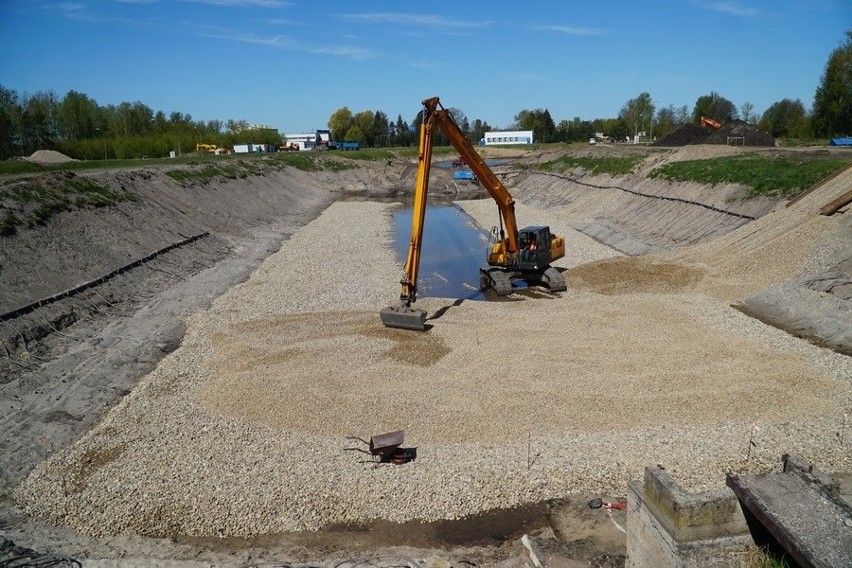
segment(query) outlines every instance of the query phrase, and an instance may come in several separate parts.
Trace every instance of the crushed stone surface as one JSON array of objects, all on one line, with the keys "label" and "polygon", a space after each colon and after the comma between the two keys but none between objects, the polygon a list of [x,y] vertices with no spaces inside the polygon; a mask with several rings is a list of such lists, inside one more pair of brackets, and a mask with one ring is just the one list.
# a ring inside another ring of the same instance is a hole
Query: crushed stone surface
[{"label": "crushed stone surface", "polygon": [[[567,237],[575,252],[561,262],[570,290],[557,296],[543,291],[496,303],[422,297],[416,305],[436,317],[426,334],[381,327],[377,310],[397,301],[400,264],[391,246],[391,204],[340,201],[291,236],[250,277],[188,320],[184,342],[77,443],[49,457],[16,489],[15,498],[29,513],[94,536],[134,533],[145,535],[246,536],[384,519],[392,521],[451,519],[579,492],[620,495],[647,465],[659,463],[689,491],[722,487],[726,472],[764,471],[776,467],[782,453],[797,453],[825,471],[852,469],[852,451],[836,439],[844,415],[852,406],[852,360],[757,322],[730,307],[731,300],[798,272],[806,261],[808,244],[834,230],[830,222],[802,220],[813,203],[802,199],[801,208],[779,218],[784,230],[772,227],[774,213],[711,242],[666,255],[629,258],[573,230],[565,209],[517,205],[521,224],[547,224]],[[350,435],[362,437],[403,429],[406,447],[418,447],[418,459],[402,466],[376,465]],[[469,201],[461,204],[483,228],[493,224],[493,205]]]}]

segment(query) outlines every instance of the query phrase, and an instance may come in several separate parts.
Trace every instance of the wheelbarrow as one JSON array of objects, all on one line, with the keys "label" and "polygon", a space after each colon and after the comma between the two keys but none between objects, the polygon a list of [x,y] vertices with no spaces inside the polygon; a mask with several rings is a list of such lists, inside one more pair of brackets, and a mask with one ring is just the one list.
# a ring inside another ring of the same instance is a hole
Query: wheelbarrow
[{"label": "wheelbarrow", "polygon": [[379,458],[378,463],[391,463],[399,465],[413,461],[417,456],[417,448],[401,448],[404,438],[404,431],[400,430],[373,436],[368,441],[356,436],[347,436],[346,439],[356,440],[366,445],[370,449],[366,450],[361,448],[344,448],[348,451],[358,451]]}]

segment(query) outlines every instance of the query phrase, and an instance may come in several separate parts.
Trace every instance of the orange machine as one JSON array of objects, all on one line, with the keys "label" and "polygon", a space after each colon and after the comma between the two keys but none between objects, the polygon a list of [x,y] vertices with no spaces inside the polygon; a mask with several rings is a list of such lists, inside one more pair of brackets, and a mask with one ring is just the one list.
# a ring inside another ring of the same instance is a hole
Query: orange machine
[{"label": "orange machine", "polygon": [[438,96],[424,100],[423,119],[420,134],[418,165],[413,207],[411,235],[400,297],[400,305],[383,309],[380,314],[384,326],[418,330],[425,330],[426,311],[411,308],[416,299],[418,272],[419,268],[435,127],[439,128],[498,205],[500,226],[492,228],[487,257],[488,267],[480,267],[480,290],[493,289],[499,296],[513,293],[512,282],[518,280],[544,285],[554,292],[567,290],[566,284],[560,271],[549,264],[565,255],[565,242],[563,237],[553,235],[548,226],[532,226],[518,229],[513,198],[466,138],[448,111],[441,106]]}]

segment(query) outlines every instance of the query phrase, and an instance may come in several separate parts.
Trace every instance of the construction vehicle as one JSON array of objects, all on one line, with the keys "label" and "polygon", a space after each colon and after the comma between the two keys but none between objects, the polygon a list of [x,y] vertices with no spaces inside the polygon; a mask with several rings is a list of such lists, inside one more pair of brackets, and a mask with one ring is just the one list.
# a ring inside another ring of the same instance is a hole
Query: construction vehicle
[{"label": "construction vehicle", "polygon": [[709,126],[715,128],[719,128],[723,125],[717,121],[709,117],[701,116],[700,119],[700,123],[703,128]]},{"label": "construction vehicle", "polygon": [[441,106],[438,96],[421,101],[424,107],[420,132],[418,165],[414,197],[410,243],[401,284],[400,305],[387,307],[379,313],[384,326],[425,331],[427,312],[411,307],[416,300],[417,286],[434,138],[434,128],[438,128],[456,149],[473,173],[497,204],[499,212],[499,227],[492,227],[487,254],[487,267],[480,268],[480,290],[493,289],[497,295],[507,295],[513,292],[512,282],[520,280],[546,286],[553,292],[566,291],[565,281],[560,271],[549,264],[565,255],[565,238],[552,235],[548,226],[531,226],[519,230],[515,215],[514,200],[503,184],[474,149],[448,111]]},{"label": "construction vehicle", "polygon": [[278,147],[278,151],[281,152],[296,151],[300,151],[300,147],[299,144],[295,142],[292,142],[286,145],[281,145]]},{"label": "construction vehicle", "polygon": [[221,155],[230,153],[230,150],[226,148],[221,148],[214,144],[200,143],[196,145],[196,151],[200,154],[205,153],[217,155]]}]

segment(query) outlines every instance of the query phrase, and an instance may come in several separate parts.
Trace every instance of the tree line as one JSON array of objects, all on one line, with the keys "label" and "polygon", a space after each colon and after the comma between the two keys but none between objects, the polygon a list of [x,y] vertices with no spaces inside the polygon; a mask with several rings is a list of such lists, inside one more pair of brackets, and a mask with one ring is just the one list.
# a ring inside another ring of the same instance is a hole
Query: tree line
[{"label": "tree line", "polygon": [[[502,128],[506,130],[532,130],[536,141],[541,143],[585,141],[599,133],[617,140],[642,136],[648,139],[658,138],[687,123],[699,123],[703,116],[723,123],[737,119],[753,124],[776,138],[813,138],[852,135],[852,31],[847,31],[845,42],[831,53],[814,96],[813,108],[809,113],[802,100],[785,98],[772,104],[759,117],[748,100],[738,107],[731,101],[714,91],[697,99],[691,110],[687,105],[658,107],[650,93],[644,92],[624,104],[617,117],[586,120],[576,117],[556,123],[547,109],[525,109],[515,114],[513,123]],[[328,123],[333,139],[357,141],[363,146],[404,146],[417,144],[417,132],[423,116],[419,112],[410,127],[400,116],[394,123],[381,111],[364,111],[354,114],[346,106],[332,113]],[[486,131],[496,130],[480,119],[471,122],[459,108],[448,108],[454,119],[469,140],[475,143],[484,137]],[[439,132],[436,143],[444,143]]]},{"label": "tree line", "polygon": [[85,94],[72,90],[60,98],[52,91],[23,95],[0,85],[0,160],[16,156],[27,156],[40,149],[53,149],[77,159],[123,159],[168,156],[171,151],[178,153],[194,152],[198,143],[227,147],[246,142],[280,145],[283,141],[277,130],[252,126],[244,120],[227,120],[194,121],[189,113],[171,112],[168,116],[162,111],[155,112],[140,101],[102,106]]},{"label": "tree line", "polygon": [[[0,159],[29,155],[38,149],[55,149],[77,159],[119,159],[167,156],[171,151],[190,152],[200,143],[228,147],[247,142],[280,146],[284,141],[278,130],[250,125],[244,120],[226,120],[194,121],[189,113],[156,111],[138,101],[102,106],[85,94],[72,90],[61,98],[52,91],[23,95],[0,85]],[[584,120],[579,117],[555,121],[547,109],[526,109],[518,112],[506,130],[533,130],[535,141],[543,143],[585,141],[599,132],[616,140],[643,135],[649,139],[662,137],[681,125],[707,117],[723,123],[736,118],[754,124],[776,138],[813,138],[852,135],[852,31],[847,31],[845,41],[831,53],[815,93],[812,109],[808,111],[801,100],[783,99],[774,103],[759,116],[750,102],[744,102],[739,106],[714,91],[697,99],[691,110],[687,105],[658,107],[650,93],[644,92],[626,102],[616,117]],[[416,146],[423,113],[418,113],[410,124],[399,115],[394,121],[381,111],[366,110],[354,113],[345,106],[332,113],[327,123],[334,141],[358,141],[364,147]],[[449,108],[450,113],[470,141],[476,144],[488,131],[497,130],[482,119],[469,120],[461,109]],[[439,132],[436,143],[447,144]]]}]

